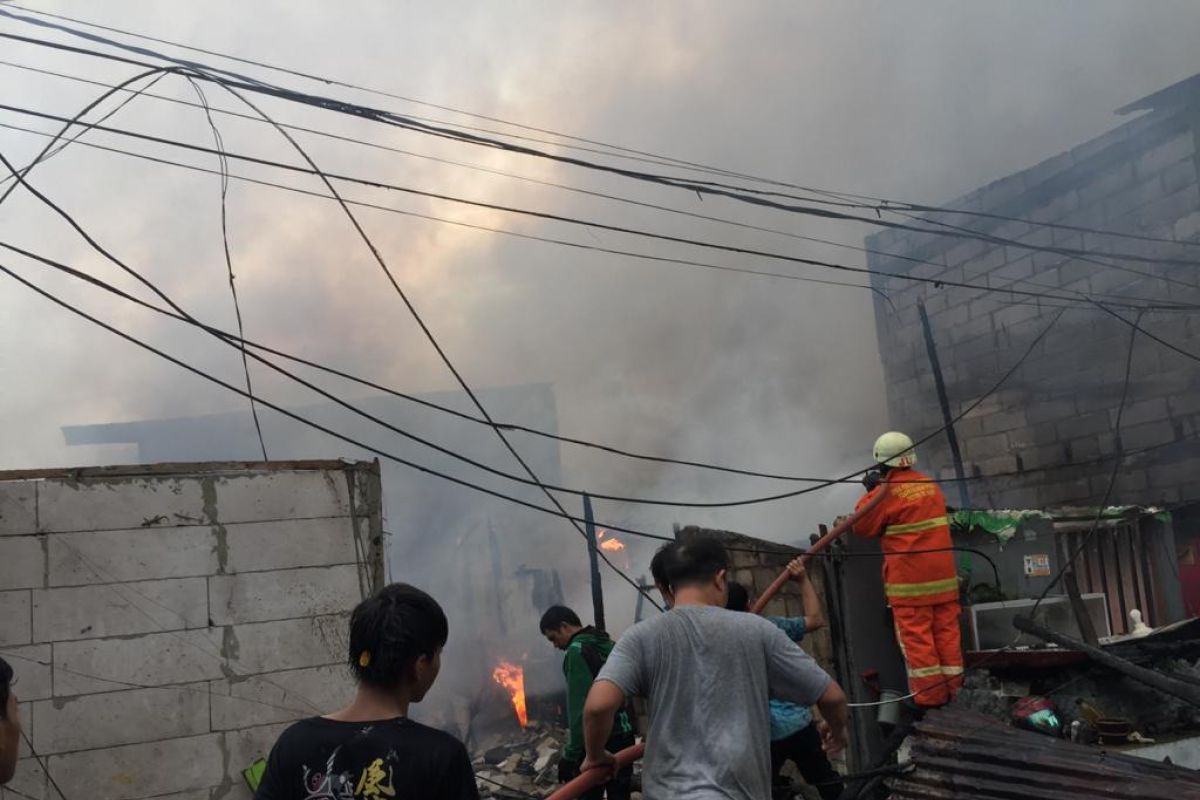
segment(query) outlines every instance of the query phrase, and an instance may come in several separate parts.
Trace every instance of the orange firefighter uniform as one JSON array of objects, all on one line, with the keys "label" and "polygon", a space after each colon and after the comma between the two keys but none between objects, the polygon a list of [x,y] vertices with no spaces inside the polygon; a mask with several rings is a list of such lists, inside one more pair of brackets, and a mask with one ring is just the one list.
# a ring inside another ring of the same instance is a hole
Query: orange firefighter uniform
[{"label": "orange firefighter uniform", "polygon": [[880,537],[884,555],[883,580],[887,600],[892,609],[898,641],[905,659],[910,687],[919,706],[939,706],[952,699],[962,684],[963,660],[960,637],[958,580],[952,551],[916,552],[952,547],[944,494],[932,479],[916,470],[902,468],[888,471],[881,484],[863,496],[856,507],[861,510],[878,492],[886,491],[884,498],[854,523],[855,533],[869,538]]}]

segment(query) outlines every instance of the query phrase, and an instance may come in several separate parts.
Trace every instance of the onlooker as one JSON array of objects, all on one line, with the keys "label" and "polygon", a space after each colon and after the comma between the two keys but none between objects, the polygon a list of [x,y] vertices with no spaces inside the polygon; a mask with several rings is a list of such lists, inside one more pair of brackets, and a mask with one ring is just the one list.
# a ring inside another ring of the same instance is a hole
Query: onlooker
[{"label": "onlooker", "polygon": [[698,540],[684,544],[669,542],[656,556],[652,571],[671,610],[654,619],[635,625],[620,638],[590,691],[584,710],[585,760],[581,769],[612,768],[614,756],[605,749],[615,715],[629,695],[648,697],[649,724],[642,778],[645,797],[736,800],[760,800],[771,795],[769,748],[770,720],[768,701],[772,696],[819,708],[823,719],[819,726],[826,751],[840,750],[846,743],[847,699],[839,686],[776,626],[765,620],[727,610],[726,553],[717,541]]},{"label": "onlooker", "polygon": [[477,800],[478,794],[471,764],[463,744],[451,736],[408,719],[409,705],[423,700],[439,673],[441,651],[448,637],[448,622],[438,603],[425,592],[406,584],[391,584],[356,606],[350,621],[349,660],[359,686],[352,704],[332,714],[299,721],[283,732],[271,752],[263,779],[255,795],[258,800],[287,800],[318,797],[394,800],[435,798],[439,800]]},{"label": "onlooker", "polygon": [[[606,633],[591,626],[584,627],[575,611],[564,606],[552,606],[540,619],[540,631],[557,649],[565,651],[563,669],[567,685],[566,705],[568,724],[568,739],[560,758],[558,770],[559,780],[565,783],[577,776],[584,756],[583,729],[583,707],[594,680],[614,647],[614,643]],[[609,800],[628,800],[632,789],[632,764],[618,772],[605,786],[590,790],[582,795],[583,800],[598,800],[606,795]],[[627,714],[623,709],[617,713],[612,735],[606,749],[615,752],[634,744],[634,733]]]},{"label": "onlooker", "polygon": [[[788,784],[780,773],[788,760],[794,762],[805,782],[816,789],[824,800],[836,800],[841,794],[844,787],[841,777],[833,767],[822,748],[820,735],[813,724],[812,713],[808,707],[776,699],[770,699],[771,768],[774,784],[778,786]],[[793,641],[799,644],[807,633],[822,629],[826,624],[819,600],[802,562],[797,557],[788,566],[788,570],[800,587],[804,615],[800,617],[765,617],[768,621],[776,625]],[[750,610],[749,592],[740,583],[730,582],[727,609],[746,612]]]},{"label": "onlooker", "polygon": [[12,687],[15,683],[12,668],[4,659],[0,658],[0,706],[3,710],[0,719],[0,784],[7,784],[14,776],[18,759],[21,730],[18,702]]}]

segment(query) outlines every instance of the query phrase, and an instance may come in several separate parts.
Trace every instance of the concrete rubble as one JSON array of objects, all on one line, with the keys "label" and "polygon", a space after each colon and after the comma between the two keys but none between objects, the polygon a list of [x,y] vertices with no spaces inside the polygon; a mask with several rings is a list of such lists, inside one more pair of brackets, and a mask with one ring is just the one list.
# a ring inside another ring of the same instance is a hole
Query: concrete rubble
[{"label": "concrete rubble", "polygon": [[[482,742],[473,754],[473,765],[481,798],[501,800],[547,796],[558,787],[558,766],[560,753],[567,737],[564,728],[531,720],[526,728],[502,738],[492,737]],[[638,771],[635,766],[634,786],[638,786]],[[632,796],[636,800],[640,800],[641,794],[635,791]]]}]

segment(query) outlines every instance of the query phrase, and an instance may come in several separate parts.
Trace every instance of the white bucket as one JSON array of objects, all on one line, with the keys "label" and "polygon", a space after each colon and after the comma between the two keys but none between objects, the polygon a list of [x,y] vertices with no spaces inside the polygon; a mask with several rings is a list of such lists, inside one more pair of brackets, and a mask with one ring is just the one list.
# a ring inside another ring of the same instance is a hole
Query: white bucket
[{"label": "white bucket", "polygon": [[879,724],[893,726],[899,723],[900,715],[900,700],[904,695],[899,691],[884,689],[880,695],[880,703],[877,714],[877,720]]}]

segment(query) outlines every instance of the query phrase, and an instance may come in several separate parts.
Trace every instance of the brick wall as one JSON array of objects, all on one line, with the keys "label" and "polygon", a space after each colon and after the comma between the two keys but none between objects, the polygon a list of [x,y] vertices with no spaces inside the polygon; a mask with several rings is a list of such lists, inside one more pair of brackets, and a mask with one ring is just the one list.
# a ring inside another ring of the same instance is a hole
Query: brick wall
[{"label": "brick wall", "polygon": [[[969,226],[978,232],[1032,246],[1084,249],[1113,256],[1103,264],[1023,247],[902,231],[885,231],[867,239],[872,270],[987,286],[993,291],[924,284],[876,274],[871,281],[892,303],[876,298],[876,320],[892,425],[919,438],[943,425],[917,304],[925,304],[943,370],[951,411],[955,415],[986,392],[1016,362],[1059,310],[1053,303],[1006,295],[1004,287],[1041,291],[1040,287],[1012,281],[1034,281],[1055,292],[1073,290],[1115,301],[1133,296],[1171,302],[1200,302],[1200,270],[1196,265],[1147,264],[1119,257],[1121,253],[1200,261],[1200,248],[1182,243],[1200,241],[1200,188],[1197,184],[1197,94],[1174,94],[1159,107],[1091,141],[950,202],[947,207],[1177,241],[1166,244],[1014,222],[933,213],[925,219]],[[1112,462],[1094,463],[1117,450],[1116,420],[1131,329],[1094,305],[1069,308],[1019,371],[957,426],[969,475],[1022,471],[1024,475],[970,483],[970,504],[991,507],[1045,507],[1099,502],[1107,486]],[[1129,394],[1119,434],[1124,451],[1151,450],[1127,456],[1111,503],[1173,503],[1200,498],[1200,364],[1140,335],[1135,346]],[[1194,313],[1146,312],[1141,325],[1190,353],[1200,354],[1200,325]],[[925,469],[947,477],[953,474],[946,437],[939,436],[920,449]]]},{"label": "brick wall", "polygon": [[381,578],[378,470],[374,465],[311,461],[272,469],[195,465],[96,470],[0,481],[0,652],[14,668],[23,724],[41,763],[23,742],[16,778],[0,797],[128,799],[154,797],[185,799],[250,798],[240,772],[266,753],[287,722],[337,708],[352,696],[352,683],[344,662],[348,610]]}]

